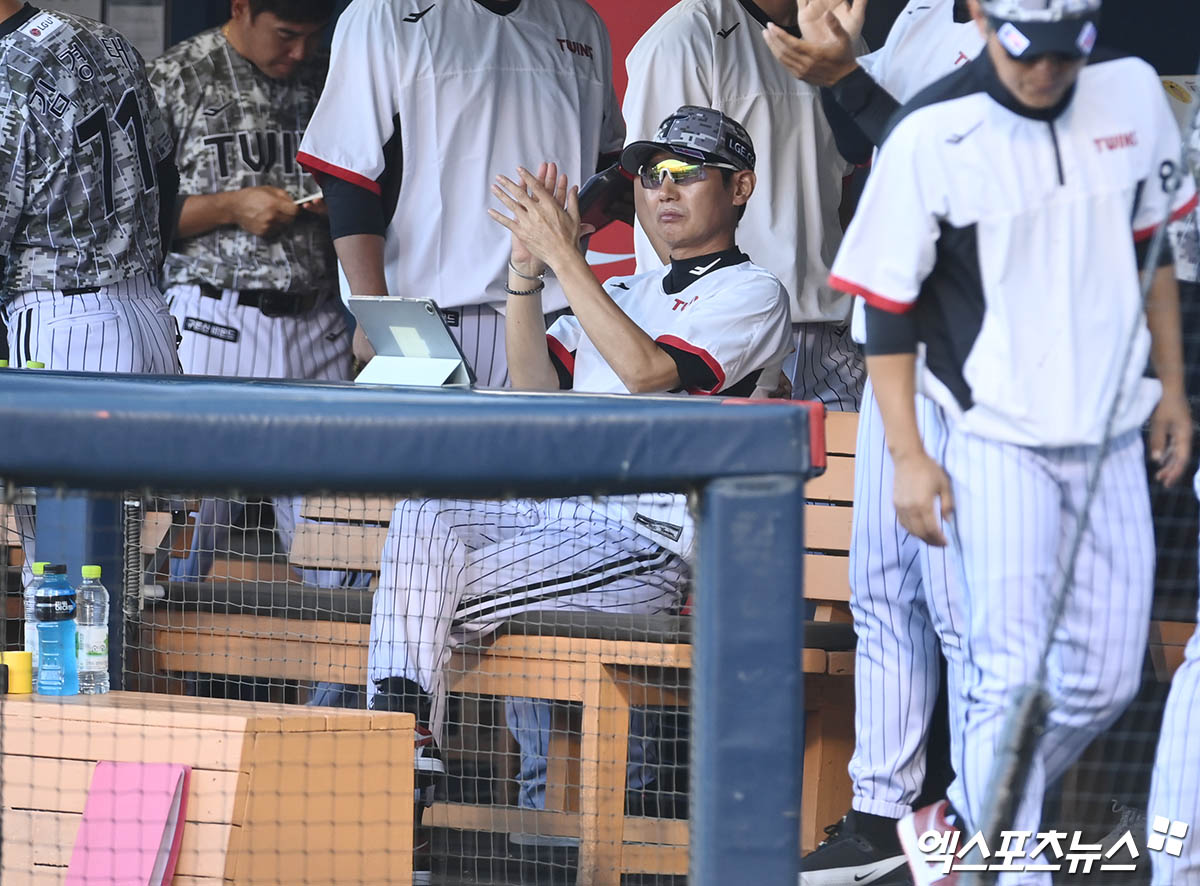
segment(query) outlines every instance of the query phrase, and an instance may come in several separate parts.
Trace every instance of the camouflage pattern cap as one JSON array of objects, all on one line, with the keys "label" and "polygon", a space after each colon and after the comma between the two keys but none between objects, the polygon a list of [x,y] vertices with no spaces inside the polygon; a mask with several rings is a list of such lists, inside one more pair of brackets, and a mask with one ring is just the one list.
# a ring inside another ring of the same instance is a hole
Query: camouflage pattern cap
[{"label": "camouflage pattern cap", "polygon": [[717,110],[705,107],[684,105],[660,124],[655,139],[632,142],[623,150],[620,161],[622,168],[632,175],[638,175],[642,166],[655,154],[664,151],[712,163],[727,163],[740,170],[754,170],[756,157],[751,138],[741,124]]}]

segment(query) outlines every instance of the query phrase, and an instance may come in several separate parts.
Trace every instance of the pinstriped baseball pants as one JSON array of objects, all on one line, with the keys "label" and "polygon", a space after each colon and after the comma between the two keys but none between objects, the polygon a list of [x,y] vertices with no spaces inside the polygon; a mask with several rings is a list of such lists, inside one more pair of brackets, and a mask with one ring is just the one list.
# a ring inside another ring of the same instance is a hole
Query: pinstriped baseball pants
[{"label": "pinstriped baseball pants", "polygon": [[822,402],[829,411],[859,411],[866,375],[865,364],[861,349],[852,339],[849,325],[824,322],[793,323],[797,350],[784,361],[783,371],[791,380],[793,387],[792,399]]},{"label": "pinstriped baseball pants", "polygon": [[[176,350],[176,327],[161,293],[148,277],[140,276],[87,293],[67,295],[57,291],[41,290],[18,294],[4,306],[11,365],[21,368],[31,361],[43,362],[47,369],[68,371],[179,374],[180,366]],[[15,509],[25,555],[23,582],[27,585],[32,579],[31,565],[36,559],[34,507],[20,504]]]},{"label": "pinstriped baseball pants", "polygon": [[422,686],[434,699],[430,728],[440,736],[445,718],[446,667],[454,646],[488,634],[511,615],[538,610],[655,613],[677,606],[689,571],[682,560],[628,527],[592,508],[589,498],[487,501],[443,500],[410,500],[399,503],[393,513],[383,553],[380,583],[373,600],[368,666],[368,696],[374,696],[374,680],[403,675]]},{"label": "pinstriped baseball pants", "polygon": [[[1200,841],[1196,838],[1200,825],[1200,755],[1193,744],[1196,734],[1191,731],[1200,721],[1200,629],[1196,630],[1187,644],[1183,663],[1173,677],[1164,716],[1155,759],[1150,796],[1147,811],[1148,827],[1153,828],[1155,816],[1162,816],[1170,822],[1184,822],[1189,826],[1178,855],[1172,846],[1165,846],[1163,851],[1150,851],[1152,866],[1152,886],[1174,886],[1178,884],[1200,884]],[[1200,496],[1200,472],[1193,481],[1196,492]]]},{"label": "pinstriped baseball pants", "polygon": [[[893,506],[894,467],[886,445],[883,424],[870,380],[866,381],[856,443],[854,508],[850,558],[851,606],[857,640],[855,656],[855,751],[849,767],[854,789],[852,805],[856,811],[898,819],[909,812],[925,781],[926,744],[939,686],[939,636],[947,659],[951,723],[958,717],[955,685],[962,661],[952,586],[954,577],[945,549],[933,548],[913,537],[900,525]],[[918,424],[928,452],[938,455],[944,435],[939,409],[924,396],[916,397]]]},{"label": "pinstriped baseball pants", "polygon": [[[220,299],[205,296],[198,285],[177,285],[166,290],[170,309],[182,331],[181,361],[186,374],[220,376],[338,381],[350,378],[350,338],[344,313],[335,297],[303,315],[268,317],[255,307],[239,305],[237,290],[222,290]],[[244,502],[207,498],[201,501],[188,557],[170,560],[171,579],[196,581],[207,575],[216,553],[227,548],[229,527],[244,509]],[[275,500],[276,528],[285,550],[290,550],[295,524],[302,521],[299,499],[280,498]],[[340,586],[362,577],[335,570],[303,570],[304,582],[320,586]]]},{"label": "pinstriped baseball pants", "polygon": [[[953,484],[956,512],[947,529],[955,564],[961,569],[961,604],[965,661],[960,718],[952,724],[952,751],[957,779],[948,792],[952,803],[966,818],[969,832],[979,829],[988,807],[987,782],[1004,734],[1005,722],[1021,688],[1034,682],[1039,667],[1054,592],[1082,511],[1090,469],[1099,447],[1034,448],[1001,443],[951,429],[947,436],[943,462]],[[1046,677],[1050,704],[1043,735],[1035,751],[1014,829],[1038,832],[1045,786],[1060,777],[1092,740],[1122,713],[1139,688],[1148,634],[1155,553],[1141,431],[1134,430],[1114,439],[1103,465],[1061,621],[1055,628]],[[1004,874],[1000,883],[1050,883],[1049,874]]]}]

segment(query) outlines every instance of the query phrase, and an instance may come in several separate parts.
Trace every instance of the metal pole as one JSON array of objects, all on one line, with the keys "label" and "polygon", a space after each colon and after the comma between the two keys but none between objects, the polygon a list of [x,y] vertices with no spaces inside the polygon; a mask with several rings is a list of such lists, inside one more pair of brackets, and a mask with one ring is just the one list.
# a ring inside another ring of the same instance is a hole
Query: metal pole
[{"label": "metal pole", "polygon": [[691,873],[691,886],[728,886],[735,883],[753,883],[757,886],[795,886],[799,871],[801,786],[803,763],[803,479],[792,475],[713,480],[702,493],[698,540],[696,650],[694,662]]}]

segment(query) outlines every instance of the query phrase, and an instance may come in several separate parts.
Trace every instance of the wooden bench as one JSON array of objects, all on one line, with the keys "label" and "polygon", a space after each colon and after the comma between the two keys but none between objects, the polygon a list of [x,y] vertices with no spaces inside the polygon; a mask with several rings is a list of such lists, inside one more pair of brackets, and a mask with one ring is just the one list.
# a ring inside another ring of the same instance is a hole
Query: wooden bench
[{"label": "wooden bench", "polygon": [[175,886],[233,886],[237,884],[410,884],[412,867],[412,716],[137,693],[117,692],[64,699],[8,695],[0,703],[0,780],[2,784],[0,878],[6,886],[59,886],[64,880],[96,761],[184,763],[192,768]]}]

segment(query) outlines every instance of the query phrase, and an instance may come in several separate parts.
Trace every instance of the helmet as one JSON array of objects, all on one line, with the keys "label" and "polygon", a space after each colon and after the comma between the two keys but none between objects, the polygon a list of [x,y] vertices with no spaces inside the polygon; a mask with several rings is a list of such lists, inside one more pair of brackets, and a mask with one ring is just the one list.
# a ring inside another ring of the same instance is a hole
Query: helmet
[{"label": "helmet", "polygon": [[1095,46],[1102,0],[981,0],[981,5],[1004,48],[1014,58],[1023,59],[1051,53],[1075,57],[1087,57]]}]

